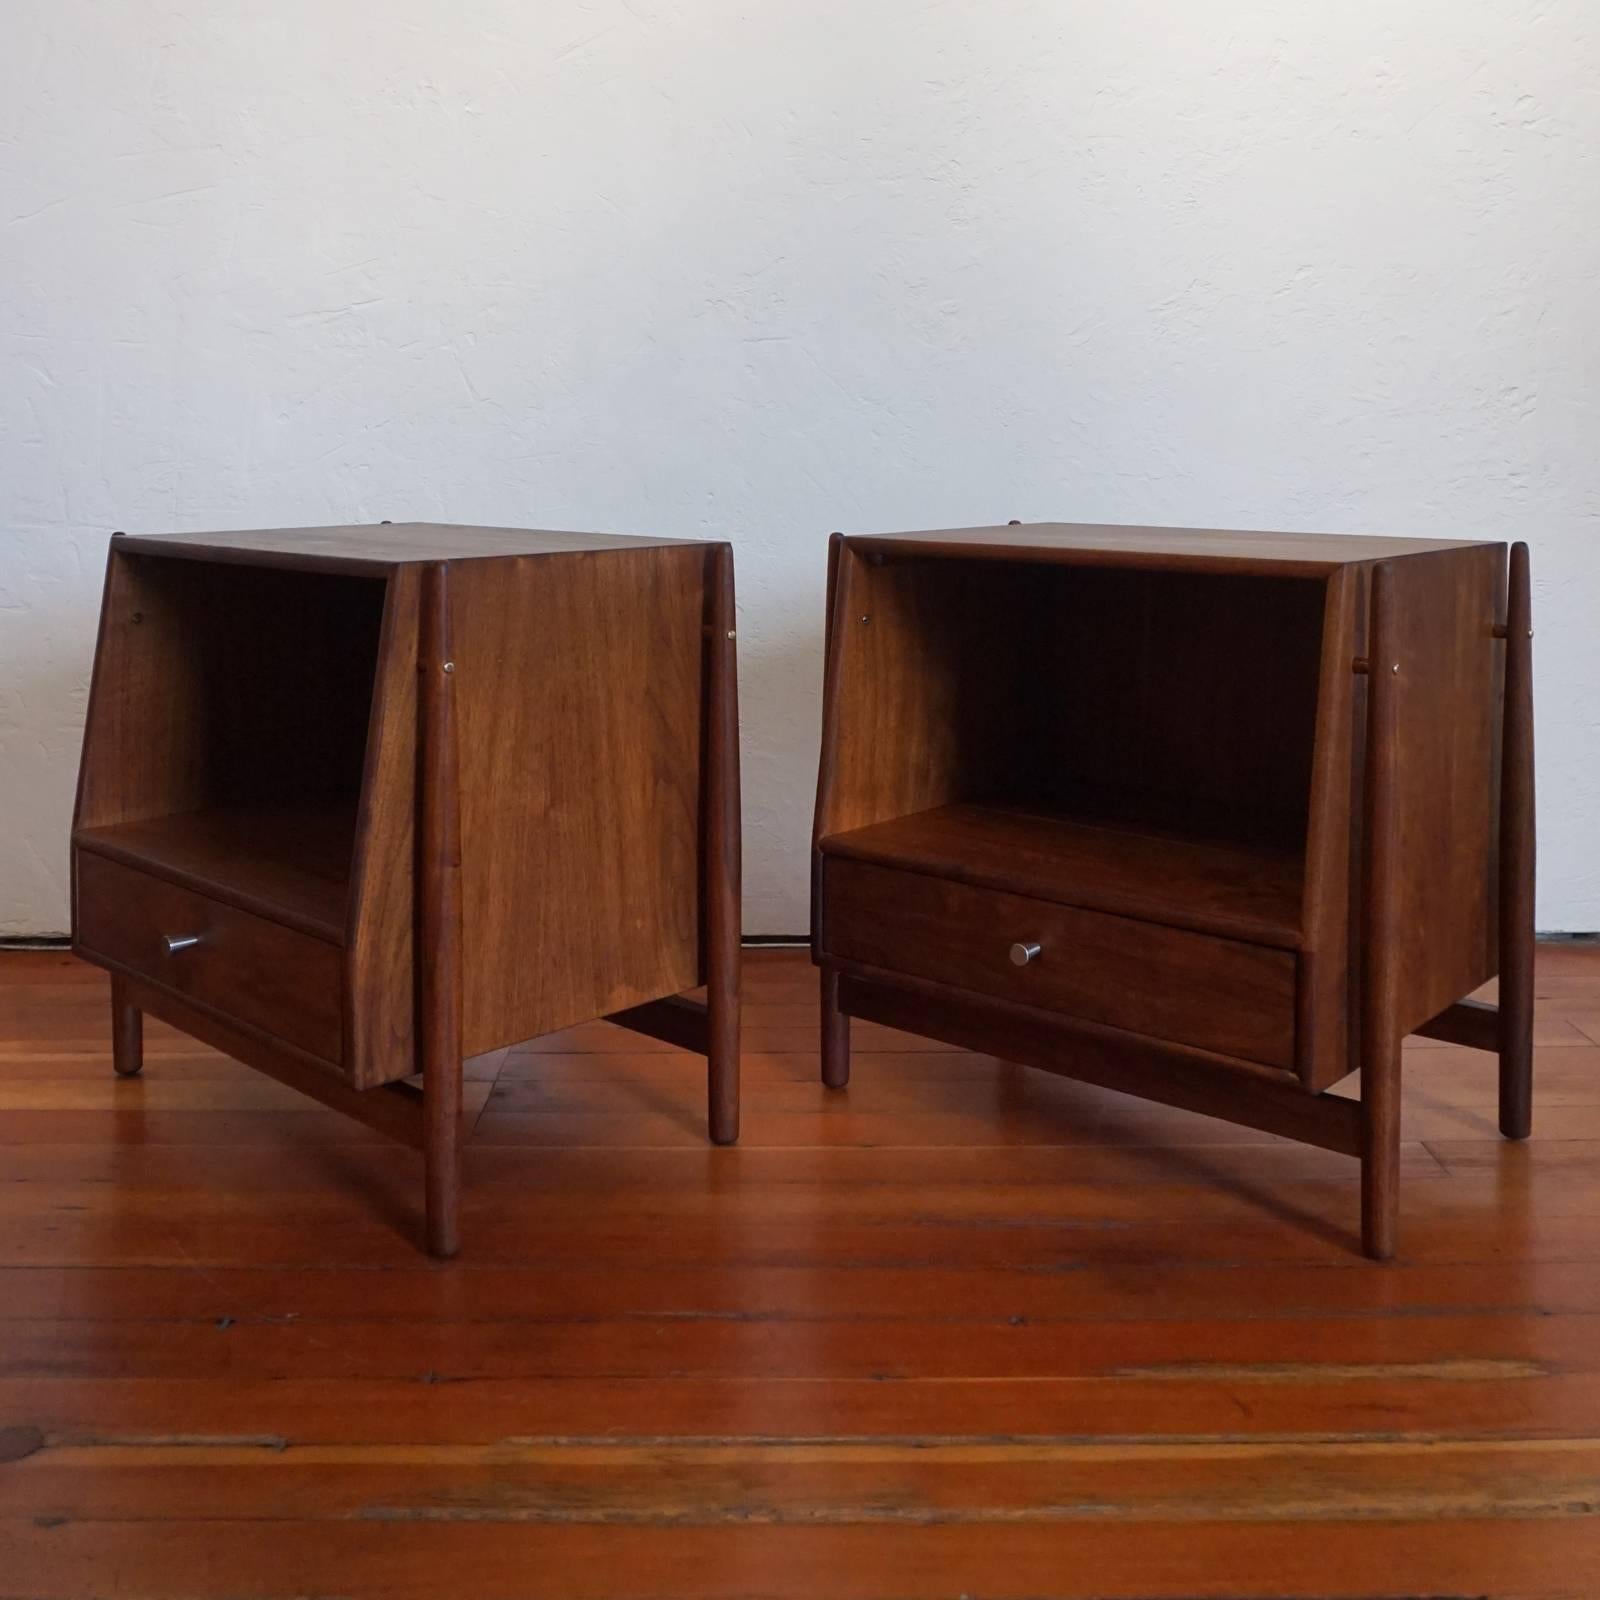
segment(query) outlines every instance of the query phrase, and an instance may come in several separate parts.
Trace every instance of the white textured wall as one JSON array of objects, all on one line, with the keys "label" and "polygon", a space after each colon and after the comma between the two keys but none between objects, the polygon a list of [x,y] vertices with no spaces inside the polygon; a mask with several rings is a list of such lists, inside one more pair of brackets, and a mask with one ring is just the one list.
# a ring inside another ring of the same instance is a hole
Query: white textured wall
[{"label": "white textured wall", "polygon": [[1600,19],[1592,0],[1123,0],[453,0],[4,0],[0,54],[0,934],[61,930],[67,921],[65,841],[106,533],[414,517],[732,537],[738,543],[749,930],[803,929],[826,532],[1047,517],[1529,538],[1536,568],[1542,927],[1600,928],[1600,558],[1596,552],[1600,242]]}]

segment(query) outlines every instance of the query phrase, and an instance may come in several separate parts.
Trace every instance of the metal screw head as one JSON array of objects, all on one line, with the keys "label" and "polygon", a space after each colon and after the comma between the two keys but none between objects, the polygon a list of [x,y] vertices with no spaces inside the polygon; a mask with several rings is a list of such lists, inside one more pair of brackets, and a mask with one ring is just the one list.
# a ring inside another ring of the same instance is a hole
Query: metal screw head
[{"label": "metal screw head", "polygon": [[869,624],[870,620],[870,615],[864,613],[859,619],[860,623],[863,625]]},{"label": "metal screw head", "polygon": [[447,674],[452,674],[455,670],[455,665],[453,661],[445,661],[442,666],[442,671]]},{"label": "metal screw head", "polygon": [[730,628],[726,633],[726,637],[729,641],[736,639],[736,631]]},{"label": "metal screw head", "polygon": [[1392,674],[1398,675],[1400,668],[1400,664],[1397,662],[1392,665],[1391,670]]}]

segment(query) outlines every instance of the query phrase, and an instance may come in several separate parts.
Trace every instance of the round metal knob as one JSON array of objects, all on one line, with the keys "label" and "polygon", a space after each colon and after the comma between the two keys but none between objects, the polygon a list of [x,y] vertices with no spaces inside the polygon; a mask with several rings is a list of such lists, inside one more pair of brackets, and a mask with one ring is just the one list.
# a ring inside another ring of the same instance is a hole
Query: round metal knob
[{"label": "round metal knob", "polygon": [[164,942],[167,955],[172,955],[200,944],[199,936],[190,936],[166,936]]},{"label": "round metal knob", "polygon": [[1041,953],[1041,945],[1034,942],[1011,944],[1009,958],[1012,964],[1018,967],[1025,966],[1039,957]]}]

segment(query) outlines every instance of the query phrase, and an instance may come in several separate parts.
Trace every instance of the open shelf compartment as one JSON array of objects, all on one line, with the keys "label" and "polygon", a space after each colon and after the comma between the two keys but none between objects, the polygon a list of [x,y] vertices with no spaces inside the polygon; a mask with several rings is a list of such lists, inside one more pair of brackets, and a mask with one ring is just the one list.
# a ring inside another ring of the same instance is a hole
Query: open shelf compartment
[{"label": "open shelf compartment", "polygon": [[869,561],[847,554],[851,568],[833,624],[832,689],[850,709],[827,763],[819,849],[1063,903],[1294,950],[1302,944],[1327,583],[1323,578],[1134,570],[936,557]]},{"label": "open shelf compartment", "polygon": [[385,579],[130,554],[113,555],[102,627],[100,672],[107,687],[92,703],[74,837],[75,845],[331,942],[344,943],[351,921],[350,890],[386,591]]}]

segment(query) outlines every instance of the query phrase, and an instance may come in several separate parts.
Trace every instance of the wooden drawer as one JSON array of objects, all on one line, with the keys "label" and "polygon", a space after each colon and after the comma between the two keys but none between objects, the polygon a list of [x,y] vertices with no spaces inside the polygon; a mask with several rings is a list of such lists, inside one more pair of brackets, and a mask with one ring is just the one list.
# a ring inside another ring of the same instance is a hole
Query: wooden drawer
[{"label": "wooden drawer", "polygon": [[[1296,962],[1291,952],[1040,901],[850,859],[828,858],[825,867],[822,945],[824,956],[898,972],[1274,1067],[1293,1069]],[[1022,967],[1011,962],[1012,944],[1038,944],[1040,953]]]},{"label": "wooden drawer", "polygon": [[[100,957],[197,1005],[255,1027],[337,1066],[342,1060],[342,948],[221,903],[167,881],[84,850],[78,850],[76,942],[89,957]],[[198,937],[196,945],[169,954],[167,937]]]}]

